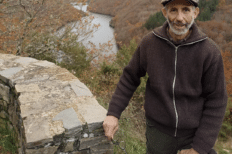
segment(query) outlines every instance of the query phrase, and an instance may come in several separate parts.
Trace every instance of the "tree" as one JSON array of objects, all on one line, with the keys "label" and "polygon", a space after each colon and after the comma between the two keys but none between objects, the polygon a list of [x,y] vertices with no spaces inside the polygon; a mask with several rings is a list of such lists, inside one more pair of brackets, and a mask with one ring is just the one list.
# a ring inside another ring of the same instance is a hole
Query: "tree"
[{"label": "tree", "polygon": [[[66,49],[76,47],[77,45],[80,46],[80,42],[79,38],[85,38],[91,35],[92,32],[97,29],[98,25],[91,25],[92,17],[86,17],[87,14],[74,8],[74,7],[70,4],[74,2],[79,3],[84,3],[88,0],[10,0],[4,1],[0,4],[0,52],[10,53],[24,56],[35,57],[42,55],[48,56],[53,59],[56,57],[61,48]],[[77,29],[76,33],[73,33],[73,29]]]},{"label": "tree", "polygon": [[153,29],[156,27],[162,26],[163,24],[166,20],[166,19],[163,15],[161,11],[154,14],[155,15],[150,15],[150,16],[144,25],[144,28],[145,26],[148,30]]},{"label": "tree", "polygon": [[202,0],[200,1],[199,2],[200,13],[199,16],[198,15],[197,20],[202,21],[207,21],[211,20],[212,15],[213,15],[216,10],[217,6],[219,2],[219,0]]}]

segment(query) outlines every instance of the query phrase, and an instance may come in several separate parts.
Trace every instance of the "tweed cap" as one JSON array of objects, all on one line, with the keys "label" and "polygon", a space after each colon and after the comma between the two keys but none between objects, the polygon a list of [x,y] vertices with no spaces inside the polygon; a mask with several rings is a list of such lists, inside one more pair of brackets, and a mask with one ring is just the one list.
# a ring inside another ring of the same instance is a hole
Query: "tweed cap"
[{"label": "tweed cap", "polygon": [[[198,7],[199,0],[185,0],[188,1],[195,6]],[[170,2],[175,1],[173,0],[161,0],[161,4],[163,4],[163,6],[164,6]]]}]

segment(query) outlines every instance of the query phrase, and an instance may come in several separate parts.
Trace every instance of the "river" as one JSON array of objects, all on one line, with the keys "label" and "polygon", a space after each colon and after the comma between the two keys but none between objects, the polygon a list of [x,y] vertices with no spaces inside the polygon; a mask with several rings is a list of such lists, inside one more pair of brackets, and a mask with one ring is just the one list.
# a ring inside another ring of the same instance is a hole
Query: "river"
[{"label": "river", "polygon": [[[118,49],[117,48],[116,42],[114,36],[114,30],[113,28],[109,26],[110,20],[111,22],[112,17],[108,15],[104,15],[95,13],[89,12],[90,15],[95,17],[94,18],[92,21],[92,24],[100,24],[99,28],[93,33],[92,37],[85,39],[87,40],[82,41],[83,45],[88,48],[90,47],[88,44],[89,41],[96,45],[96,46],[99,50],[99,44],[109,43],[107,42],[110,41],[111,41],[112,45],[113,45],[111,50],[107,53],[103,53],[107,55],[110,54],[114,53],[116,54]],[[81,10],[85,12],[87,12],[87,6],[89,5],[85,5],[79,6],[81,5],[74,5],[73,3],[73,6],[77,9]],[[75,28],[74,31],[75,33]]]}]

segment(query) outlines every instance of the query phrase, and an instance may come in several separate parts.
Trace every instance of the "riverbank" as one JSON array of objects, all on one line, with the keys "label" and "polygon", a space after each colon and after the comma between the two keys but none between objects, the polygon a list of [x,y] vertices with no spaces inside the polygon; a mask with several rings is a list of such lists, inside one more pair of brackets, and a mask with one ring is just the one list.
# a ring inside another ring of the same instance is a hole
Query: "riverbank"
[{"label": "riverbank", "polygon": [[110,0],[112,1],[104,0],[98,0],[90,2],[88,10],[89,9],[92,13],[93,12],[110,15],[114,17],[113,18],[112,21],[116,36],[116,40],[120,47],[124,44],[129,45],[130,41],[130,40],[135,39],[138,44],[144,36],[149,32],[147,29],[142,27],[142,26],[146,21],[149,17],[151,13],[152,14],[160,10],[161,8],[160,1],[158,0],[151,1],[149,0],[143,0],[145,1],[137,0],[132,1],[130,0]]}]

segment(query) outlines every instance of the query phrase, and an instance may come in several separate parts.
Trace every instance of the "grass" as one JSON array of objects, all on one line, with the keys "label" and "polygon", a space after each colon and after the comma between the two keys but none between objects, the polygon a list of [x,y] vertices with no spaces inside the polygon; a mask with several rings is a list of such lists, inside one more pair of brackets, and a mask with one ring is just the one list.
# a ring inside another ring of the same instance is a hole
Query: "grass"
[{"label": "grass", "polygon": [[0,127],[0,154],[15,154],[17,150],[16,142],[15,138],[16,138],[14,131],[10,129],[9,128],[6,121],[4,121],[5,125],[5,127],[6,128],[2,128],[4,127],[4,125],[2,125],[3,127]]},{"label": "grass", "polygon": [[217,140],[215,145],[214,148],[218,153],[219,154],[231,154],[232,152],[232,137],[230,137],[226,142],[218,140]]}]

